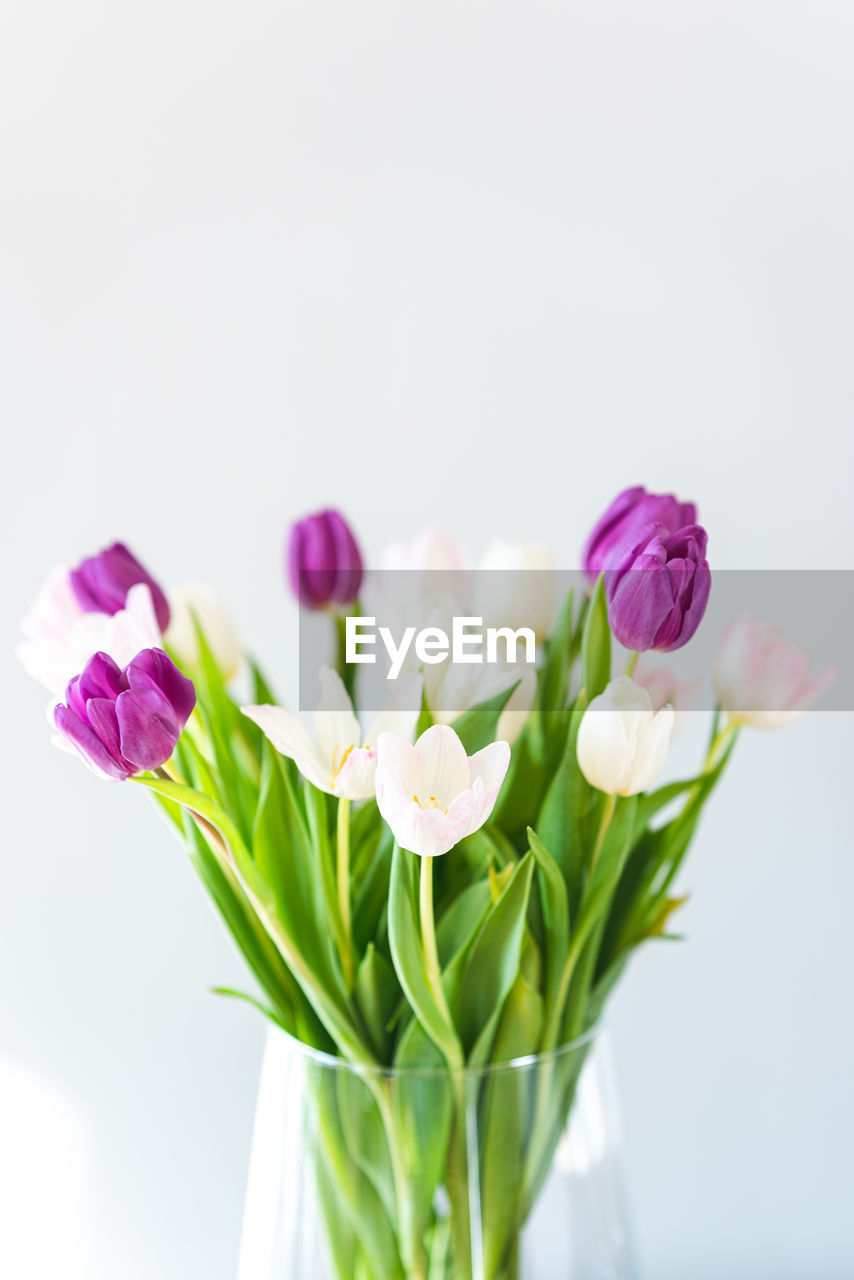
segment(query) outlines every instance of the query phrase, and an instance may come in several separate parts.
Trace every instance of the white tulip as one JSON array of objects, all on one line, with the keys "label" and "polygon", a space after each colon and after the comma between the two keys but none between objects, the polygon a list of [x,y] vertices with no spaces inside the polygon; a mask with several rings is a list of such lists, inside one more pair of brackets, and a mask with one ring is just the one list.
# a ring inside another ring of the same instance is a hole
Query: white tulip
[{"label": "white tulip", "polygon": [[555,558],[551,550],[542,544],[516,544],[496,540],[491,543],[480,564],[475,583],[473,613],[482,616],[487,625],[516,629],[530,627],[540,641],[550,633],[556,602]]},{"label": "white tulip", "polygon": [[378,807],[400,846],[420,856],[429,858],[445,854],[466,836],[479,829],[490,816],[510,762],[510,748],[506,742],[493,742],[469,758],[458,735],[449,726],[435,725],[425,731],[414,745],[393,733],[384,733],[379,738],[376,789]]},{"label": "white tulip", "polygon": [[432,572],[457,572],[466,570],[469,566],[467,555],[451,534],[442,529],[428,528],[418,533],[411,541],[389,544],[381,553],[379,566],[382,571]]},{"label": "white tulip", "polygon": [[650,693],[627,676],[620,676],[609,683],[604,692],[592,700],[582,717],[577,740],[577,759],[583,775],[591,785],[610,795],[631,796],[648,788],[659,775],[666,758],[674,723],[674,711],[669,705],[654,713]]},{"label": "white tulip", "polygon": [[392,730],[408,742],[413,736],[420,711],[423,683],[420,676],[406,676],[396,681],[387,707],[378,716],[364,737],[349,696],[339,675],[329,667],[321,667],[320,674],[322,697],[313,721],[312,734],[298,717],[280,707],[269,705],[246,706],[241,709],[262,731],[276,749],[293,760],[304,777],[317,788],[340,799],[359,800],[373,796],[376,790],[377,744],[381,736]]},{"label": "white tulip", "polygon": [[60,565],[52,570],[21,624],[23,638],[16,647],[17,656],[28,673],[57,697],[63,692],[69,680],[80,673],[90,657],[97,651],[105,652],[122,668],[142,649],[161,646],[162,640],[150,589],[146,584],[138,583],[128,590],[125,608],[111,615],[101,612],[83,612],[71,588],[68,565]]},{"label": "white tulip", "polygon": [[218,669],[225,680],[231,679],[239,668],[242,658],[242,650],[230,615],[223,602],[211,588],[203,584],[187,584],[168,590],[167,595],[170,611],[170,621],[165,637],[166,644],[175,654],[181,664],[191,669],[198,665],[199,653],[194,617],[200,626]]}]

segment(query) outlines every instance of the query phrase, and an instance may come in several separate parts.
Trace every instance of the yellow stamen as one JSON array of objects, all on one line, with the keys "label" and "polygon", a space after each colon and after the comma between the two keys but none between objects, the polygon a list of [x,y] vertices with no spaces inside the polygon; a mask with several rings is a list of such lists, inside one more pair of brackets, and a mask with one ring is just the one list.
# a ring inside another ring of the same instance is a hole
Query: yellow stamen
[{"label": "yellow stamen", "polygon": [[340,745],[336,745],[333,754],[332,759],[333,779],[339,775],[351,753],[355,749],[355,744],[351,743],[344,750],[339,764],[338,759],[338,753],[343,750]]},{"label": "yellow stamen", "polygon": [[[439,809],[440,807],[435,795],[430,796],[426,804],[423,804],[418,798],[417,794],[413,794],[412,799],[421,809]],[[447,809],[443,809],[442,811],[447,813]]]}]

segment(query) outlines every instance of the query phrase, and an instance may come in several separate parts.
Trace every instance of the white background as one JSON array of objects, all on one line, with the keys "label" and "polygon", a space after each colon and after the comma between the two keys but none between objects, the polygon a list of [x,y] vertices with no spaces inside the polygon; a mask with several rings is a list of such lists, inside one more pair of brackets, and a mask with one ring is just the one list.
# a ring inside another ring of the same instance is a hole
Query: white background
[{"label": "white background", "polygon": [[[48,745],[43,696],[10,659],[19,617],[49,567],[123,536],[163,580],[207,579],[230,601],[245,638],[287,693],[295,680],[295,616],[280,577],[282,537],[291,518],[328,502],[345,507],[370,553],[429,522],[451,525],[477,553],[493,534],[549,540],[569,568],[590,523],[618,488],[639,481],[699,500],[714,566],[851,568],[854,12],[846,2],[601,3],[210,3],[5,0],[0,37],[0,344],[3,432],[3,830],[0,912],[0,1272],[14,1280],[61,1275],[92,1280],[232,1280],[263,1027],[251,1012],[208,996],[207,985],[241,981],[239,965],[166,828],[136,789],[101,784]],[[638,958],[612,1010],[634,1213],[646,1280],[836,1280],[852,1274],[851,826],[852,716],[822,714],[782,734],[745,739],[685,871],[687,944],[650,948]]]}]

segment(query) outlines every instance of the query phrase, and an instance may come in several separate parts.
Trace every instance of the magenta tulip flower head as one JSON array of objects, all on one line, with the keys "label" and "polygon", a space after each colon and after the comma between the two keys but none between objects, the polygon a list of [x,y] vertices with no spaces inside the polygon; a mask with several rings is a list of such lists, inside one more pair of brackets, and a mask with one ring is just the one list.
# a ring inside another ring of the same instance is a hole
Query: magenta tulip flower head
[{"label": "magenta tulip flower head", "polygon": [[708,535],[700,525],[690,525],[673,533],[662,524],[651,524],[638,531],[633,540],[626,544],[614,567],[606,569],[604,575],[610,627],[624,648],[636,651],[657,650],[670,651],[680,648],[693,636],[703,617],[710,593],[711,575],[706,555]]},{"label": "magenta tulip flower head", "polygon": [[337,510],[329,509],[307,517],[295,523],[290,532],[287,556],[289,580],[300,604],[314,610],[351,604],[357,599],[363,577],[363,562],[357,542],[347,522]]},{"label": "magenta tulip flower head", "polygon": [[72,679],[66,690],[65,701],[54,708],[54,722],[59,733],[96,773],[114,780],[123,780],[140,772],[157,768],[168,760],[195,705],[195,690],[192,682],[182,674],[163,650],[153,648],[141,651],[122,671],[107,654],[97,652],[87,663],[82,673]]},{"label": "magenta tulip flower head", "polygon": [[624,490],[617,496],[593,528],[582,553],[582,568],[589,581],[593,584],[601,571],[614,566],[615,560],[628,540],[633,539],[641,528],[650,524],[659,524],[671,533],[695,524],[697,516],[695,504],[679,502],[672,494],[651,494],[642,486],[635,486]]},{"label": "magenta tulip flower head", "polygon": [[82,561],[78,567],[70,572],[71,591],[83,612],[97,612],[113,615],[124,609],[130,589],[137,584],[144,584],[149,588],[158,624],[162,633],[168,627],[170,615],[167,599],[162,589],[124,544],[116,542],[99,553]]}]

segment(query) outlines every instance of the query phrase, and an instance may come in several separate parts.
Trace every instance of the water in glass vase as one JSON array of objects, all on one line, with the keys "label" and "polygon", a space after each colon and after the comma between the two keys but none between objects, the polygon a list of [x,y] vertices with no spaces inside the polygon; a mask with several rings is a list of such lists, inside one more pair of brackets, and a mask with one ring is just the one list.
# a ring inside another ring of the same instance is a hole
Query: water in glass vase
[{"label": "water in glass vase", "polygon": [[[276,1030],[268,1040],[260,1087],[245,1214],[238,1280],[635,1280],[619,1157],[619,1124],[604,1034],[594,1032],[555,1052],[481,1070],[451,1073],[440,1063],[391,1071],[358,1067],[307,1048]],[[414,1060],[430,1062],[430,1046],[413,1044]]]}]

